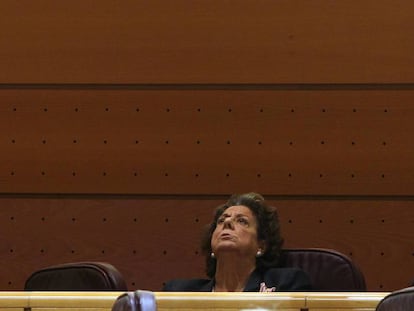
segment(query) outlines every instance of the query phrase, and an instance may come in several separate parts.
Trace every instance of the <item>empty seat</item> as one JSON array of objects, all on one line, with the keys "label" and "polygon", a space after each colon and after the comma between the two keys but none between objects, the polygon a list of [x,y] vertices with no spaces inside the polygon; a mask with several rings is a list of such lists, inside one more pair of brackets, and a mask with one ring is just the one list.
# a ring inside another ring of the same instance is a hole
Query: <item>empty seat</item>
[{"label": "empty seat", "polygon": [[414,286],[395,291],[388,295],[384,297],[376,307],[376,311],[409,311],[414,310]]},{"label": "empty seat", "polygon": [[299,267],[307,273],[311,280],[314,291],[366,291],[366,285],[364,276],[361,271],[350,258],[339,252],[331,249],[309,248],[302,249],[285,249],[282,251],[281,266],[288,267]]},{"label": "empty seat", "polygon": [[152,292],[148,291],[137,290],[137,291],[125,293],[119,296],[116,300],[112,307],[112,311],[156,311],[157,309],[155,297]]},{"label": "empty seat", "polygon": [[24,290],[29,291],[114,291],[126,291],[127,287],[126,283],[121,274],[113,265],[102,262],[75,262],[56,265],[43,268],[32,273],[25,283]]}]

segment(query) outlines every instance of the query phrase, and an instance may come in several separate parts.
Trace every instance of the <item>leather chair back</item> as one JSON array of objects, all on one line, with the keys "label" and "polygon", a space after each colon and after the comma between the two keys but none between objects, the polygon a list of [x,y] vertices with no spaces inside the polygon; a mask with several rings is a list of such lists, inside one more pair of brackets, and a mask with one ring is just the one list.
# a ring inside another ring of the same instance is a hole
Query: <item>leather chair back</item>
[{"label": "leather chair back", "polygon": [[153,293],[149,291],[137,290],[138,291],[124,293],[117,298],[112,307],[112,311],[156,311],[157,309],[155,297]]},{"label": "leather chair back", "polygon": [[376,311],[409,311],[414,310],[414,286],[395,291],[388,295],[384,297],[376,307]]},{"label": "leather chair back", "polygon": [[331,249],[309,248],[303,249],[284,249],[282,253],[282,266],[289,267],[296,267],[300,268],[306,272],[310,278],[313,286],[314,291],[366,291],[366,285],[364,276],[361,271],[350,258],[341,253]]},{"label": "leather chair back", "polygon": [[31,274],[25,283],[24,290],[29,291],[119,291],[127,291],[127,286],[125,280],[119,271],[112,264],[101,262],[76,262],[74,263],[68,263],[51,266],[38,270]]}]

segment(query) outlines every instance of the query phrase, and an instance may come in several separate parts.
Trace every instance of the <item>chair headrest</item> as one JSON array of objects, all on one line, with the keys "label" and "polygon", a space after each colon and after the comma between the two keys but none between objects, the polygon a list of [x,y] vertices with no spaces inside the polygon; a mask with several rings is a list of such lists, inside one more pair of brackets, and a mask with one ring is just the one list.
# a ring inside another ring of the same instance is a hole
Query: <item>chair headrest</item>
[{"label": "chair headrest", "polygon": [[112,311],[156,311],[157,309],[155,297],[153,293],[149,291],[137,290],[138,291],[124,293],[118,297],[112,307]]}]

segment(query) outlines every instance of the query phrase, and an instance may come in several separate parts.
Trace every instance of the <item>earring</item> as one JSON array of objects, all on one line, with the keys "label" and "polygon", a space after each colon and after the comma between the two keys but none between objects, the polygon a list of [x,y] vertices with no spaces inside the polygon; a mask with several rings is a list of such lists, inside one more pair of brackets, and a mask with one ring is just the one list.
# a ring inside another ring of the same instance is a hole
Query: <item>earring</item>
[{"label": "earring", "polygon": [[259,249],[256,254],[256,257],[261,257],[263,254],[261,249]]},{"label": "earring", "polygon": [[215,257],[215,256],[214,252],[211,252],[210,257],[214,259]]}]

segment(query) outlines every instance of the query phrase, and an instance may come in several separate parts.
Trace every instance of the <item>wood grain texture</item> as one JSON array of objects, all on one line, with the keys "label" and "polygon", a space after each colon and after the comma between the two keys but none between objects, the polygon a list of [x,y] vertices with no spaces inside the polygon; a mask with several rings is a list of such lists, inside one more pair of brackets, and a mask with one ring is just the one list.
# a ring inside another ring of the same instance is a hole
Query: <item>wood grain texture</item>
[{"label": "wood grain texture", "polygon": [[[165,281],[175,278],[204,277],[204,260],[199,248],[200,236],[205,225],[210,222],[214,209],[226,200],[210,197],[190,198],[104,198],[45,198],[0,198],[0,226],[2,230],[0,247],[1,261],[8,263],[0,266],[1,281],[0,286],[1,290],[22,290],[26,278],[34,271],[42,267],[58,263],[91,260],[109,262],[117,267],[124,276],[130,289],[160,290]],[[414,276],[412,239],[413,235],[414,209],[412,200],[318,200],[314,199],[294,200],[277,199],[269,202],[278,208],[286,247],[312,247],[333,248],[352,258],[364,273],[369,291],[390,291],[407,286]],[[388,267],[400,267],[395,270]]]},{"label": "wood grain texture", "polygon": [[414,143],[412,139],[414,109],[411,103],[414,99],[414,91],[370,90],[348,91],[298,90],[294,91],[212,90],[147,91],[143,90],[10,90],[0,91],[0,147],[3,151],[0,155],[0,193],[103,193],[126,194],[224,194],[259,189],[262,193],[292,195],[410,195],[414,192],[413,157]]},{"label": "wood grain texture", "polygon": [[413,2],[408,0],[350,1],[187,1],[99,1],[13,1],[0,1],[0,245],[0,290],[22,290],[25,278],[36,269],[56,263],[85,260],[107,261],[117,266],[126,277],[130,288],[158,290],[166,280],[177,277],[199,277],[203,275],[203,262],[198,249],[199,232],[211,216],[212,209],[223,201],[228,194],[254,190],[270,196],[279,209],[287,247],[327,247],[343,252],[355,260],[366,276],[369,290],[389,291],[407,286],[414,278],[413,220],[414,162],[413,146],[414,34]]},{"label": "wood grain texture", "polygon": [[1,1],[0,8],[2,13],[0,33],[1,58],[0,83],[413,83],[414,71],[411,65],[414,61],[414,19],[412,13],[414,6],[410,0],[348,1],[332,2],[328,0],[308,1],[304,0],[288,1],[193,1],[183,0],[171,2],[163,0],[148,1],[100,1],[98,6],[94,1],[77,0],[68,2],[46,0],[38,2],[26,1]]}]

